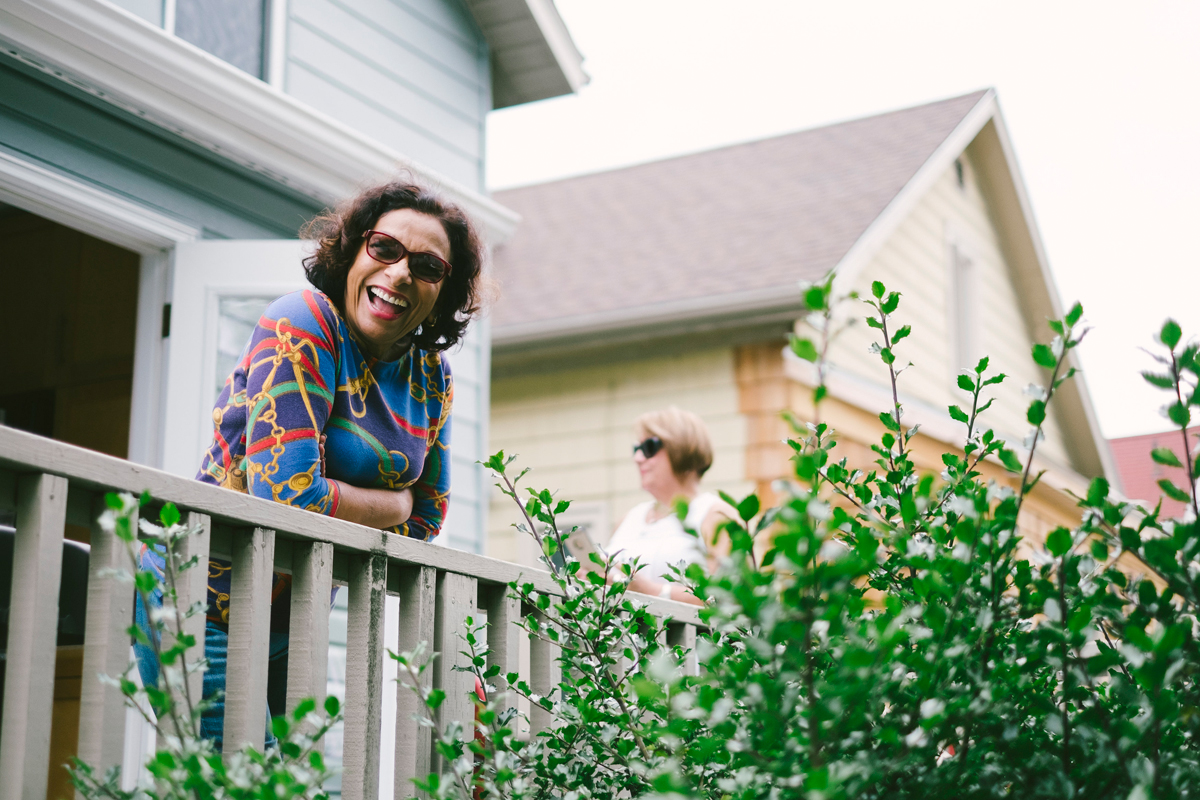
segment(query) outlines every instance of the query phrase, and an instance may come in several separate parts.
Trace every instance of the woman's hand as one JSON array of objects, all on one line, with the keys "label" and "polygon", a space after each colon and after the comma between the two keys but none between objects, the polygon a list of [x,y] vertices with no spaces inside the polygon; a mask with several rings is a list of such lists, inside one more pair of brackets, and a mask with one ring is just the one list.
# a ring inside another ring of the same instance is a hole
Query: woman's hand
[{"label": "woman's hand", "polygon": [[339,480],[340,498],[334,517],[379,529],[391,528],[404,523],[410,518],[413,506],[413,496],[410,489],[391,490],[387,489],[367,489],[353,486]]}]

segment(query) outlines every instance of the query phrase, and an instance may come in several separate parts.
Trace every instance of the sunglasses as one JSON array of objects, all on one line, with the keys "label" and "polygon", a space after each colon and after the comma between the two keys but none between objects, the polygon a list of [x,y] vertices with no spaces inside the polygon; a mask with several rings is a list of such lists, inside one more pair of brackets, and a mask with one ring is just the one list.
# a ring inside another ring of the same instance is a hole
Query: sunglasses
[{"label": "sunglasses", "polygon": [[452,268],[448,262],[431,253],[410,251],[397,239],[389,234],[374,230],[369,230],[364,233],[367,254],[373,259],[381,263],[391,265],[407,257],[409,271],[412,276],[427,283],[438,283],[451,272]]},{"label": "sunglasses", "polygon": [[636,455],[640,450],[643,454],[646,459],[652,458],[663,449],[664,445],[663,441],[657,436],[651,436],[633,446],[633,454]]}]

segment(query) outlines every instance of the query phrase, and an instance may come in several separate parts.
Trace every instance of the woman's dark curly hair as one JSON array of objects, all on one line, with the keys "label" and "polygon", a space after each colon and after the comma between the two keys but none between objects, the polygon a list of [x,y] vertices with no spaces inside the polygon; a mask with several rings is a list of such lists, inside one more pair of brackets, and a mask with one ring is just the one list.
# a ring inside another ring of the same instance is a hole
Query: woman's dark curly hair
[{"label": "woman's dark curly hair", "polygon": [[440,220],[449,240],[451,272],[444,280],[433,312],[413,333],[412,344],[423,350],[445,350],[459,343],[471,318],[479,311],[484,248],[475,227],[461,208],[441,198],[428,189],[404,180],[396,180],[365,190],[337,209],[323,213],[306,224],[301,233],[304,238],[317,240],[317,250],[303,261],[308,282],[328,296],[345,318],[344,300],[348,273],[363,244],[365,232],[374,228],[383,215],[393,210],[410,209]]}]

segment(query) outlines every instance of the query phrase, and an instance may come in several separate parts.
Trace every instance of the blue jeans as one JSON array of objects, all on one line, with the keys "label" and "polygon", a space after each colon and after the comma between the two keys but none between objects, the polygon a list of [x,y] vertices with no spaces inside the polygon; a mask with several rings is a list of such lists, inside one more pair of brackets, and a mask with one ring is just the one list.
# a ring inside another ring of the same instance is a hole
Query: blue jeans
[{"label": "blue jeans", "polygon": [[[227,666],[228,634],[220,625],[207,620],[204,644],[204,650],[208,665],[203,678],[203,699],[217,697],[216,701],[202,713],[200,731],[202,737],[213,741],[216,752],[221,752],[223,746],[224,696]],[[151,648],[135,642],[136,660],[143,685],[157,687],[159,674],[158,663]],[[288,650],[288,633],[270,632],[269,671],[276,673],[285,670]],[[139,594],[135,603],[136,624],[150,637],[151,631],[147,614]],[[269,748],[278,744],[270,728],[271,709],[268,705],[263,747]],[[152,600],[156,605],[161,603],[161,596],[153,596]],[[278,712],[283,713],[284,709],[279,707]]]}]

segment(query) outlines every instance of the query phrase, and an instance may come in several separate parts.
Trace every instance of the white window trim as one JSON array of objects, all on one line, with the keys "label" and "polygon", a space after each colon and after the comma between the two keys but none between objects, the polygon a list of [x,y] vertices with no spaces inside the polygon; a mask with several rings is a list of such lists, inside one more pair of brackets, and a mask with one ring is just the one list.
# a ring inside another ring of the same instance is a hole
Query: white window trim
[{"label": "white window trim", "polygon": [[464,207],[484,228],[491,244],[500,244],[512,234],[520,216],[488,197],[419,164],[391,148],[314,109],[137,16],[103,0],[11,0],[0,7],[0,45],[8,55],[185,138],[243,166],[326,204],[356,193],[360,186],[406,169]]},{"label": "white window trim", "polygon": [[[965,369],[971,368],[987,349],[983,346],[984,328],[979,313],[980,306],[978,272],[984,261],[980,256],[984,249],[969,235],[950,222],[946,223],[944,241],[944,261],[947,278],[946,285],[947,328],[949,332],[951,379],[952,385],[957,386],[957,376]],[[962,327],[962,317],[958,302],[960,295],[960,276],[957,263],[958,256],[967,259],[976,269],[973,282],[974,296],[970,299],[974,316],[973,330],[968,332],[967,349],[975,351],[972,353],[964,352],[964,341]]]}]

